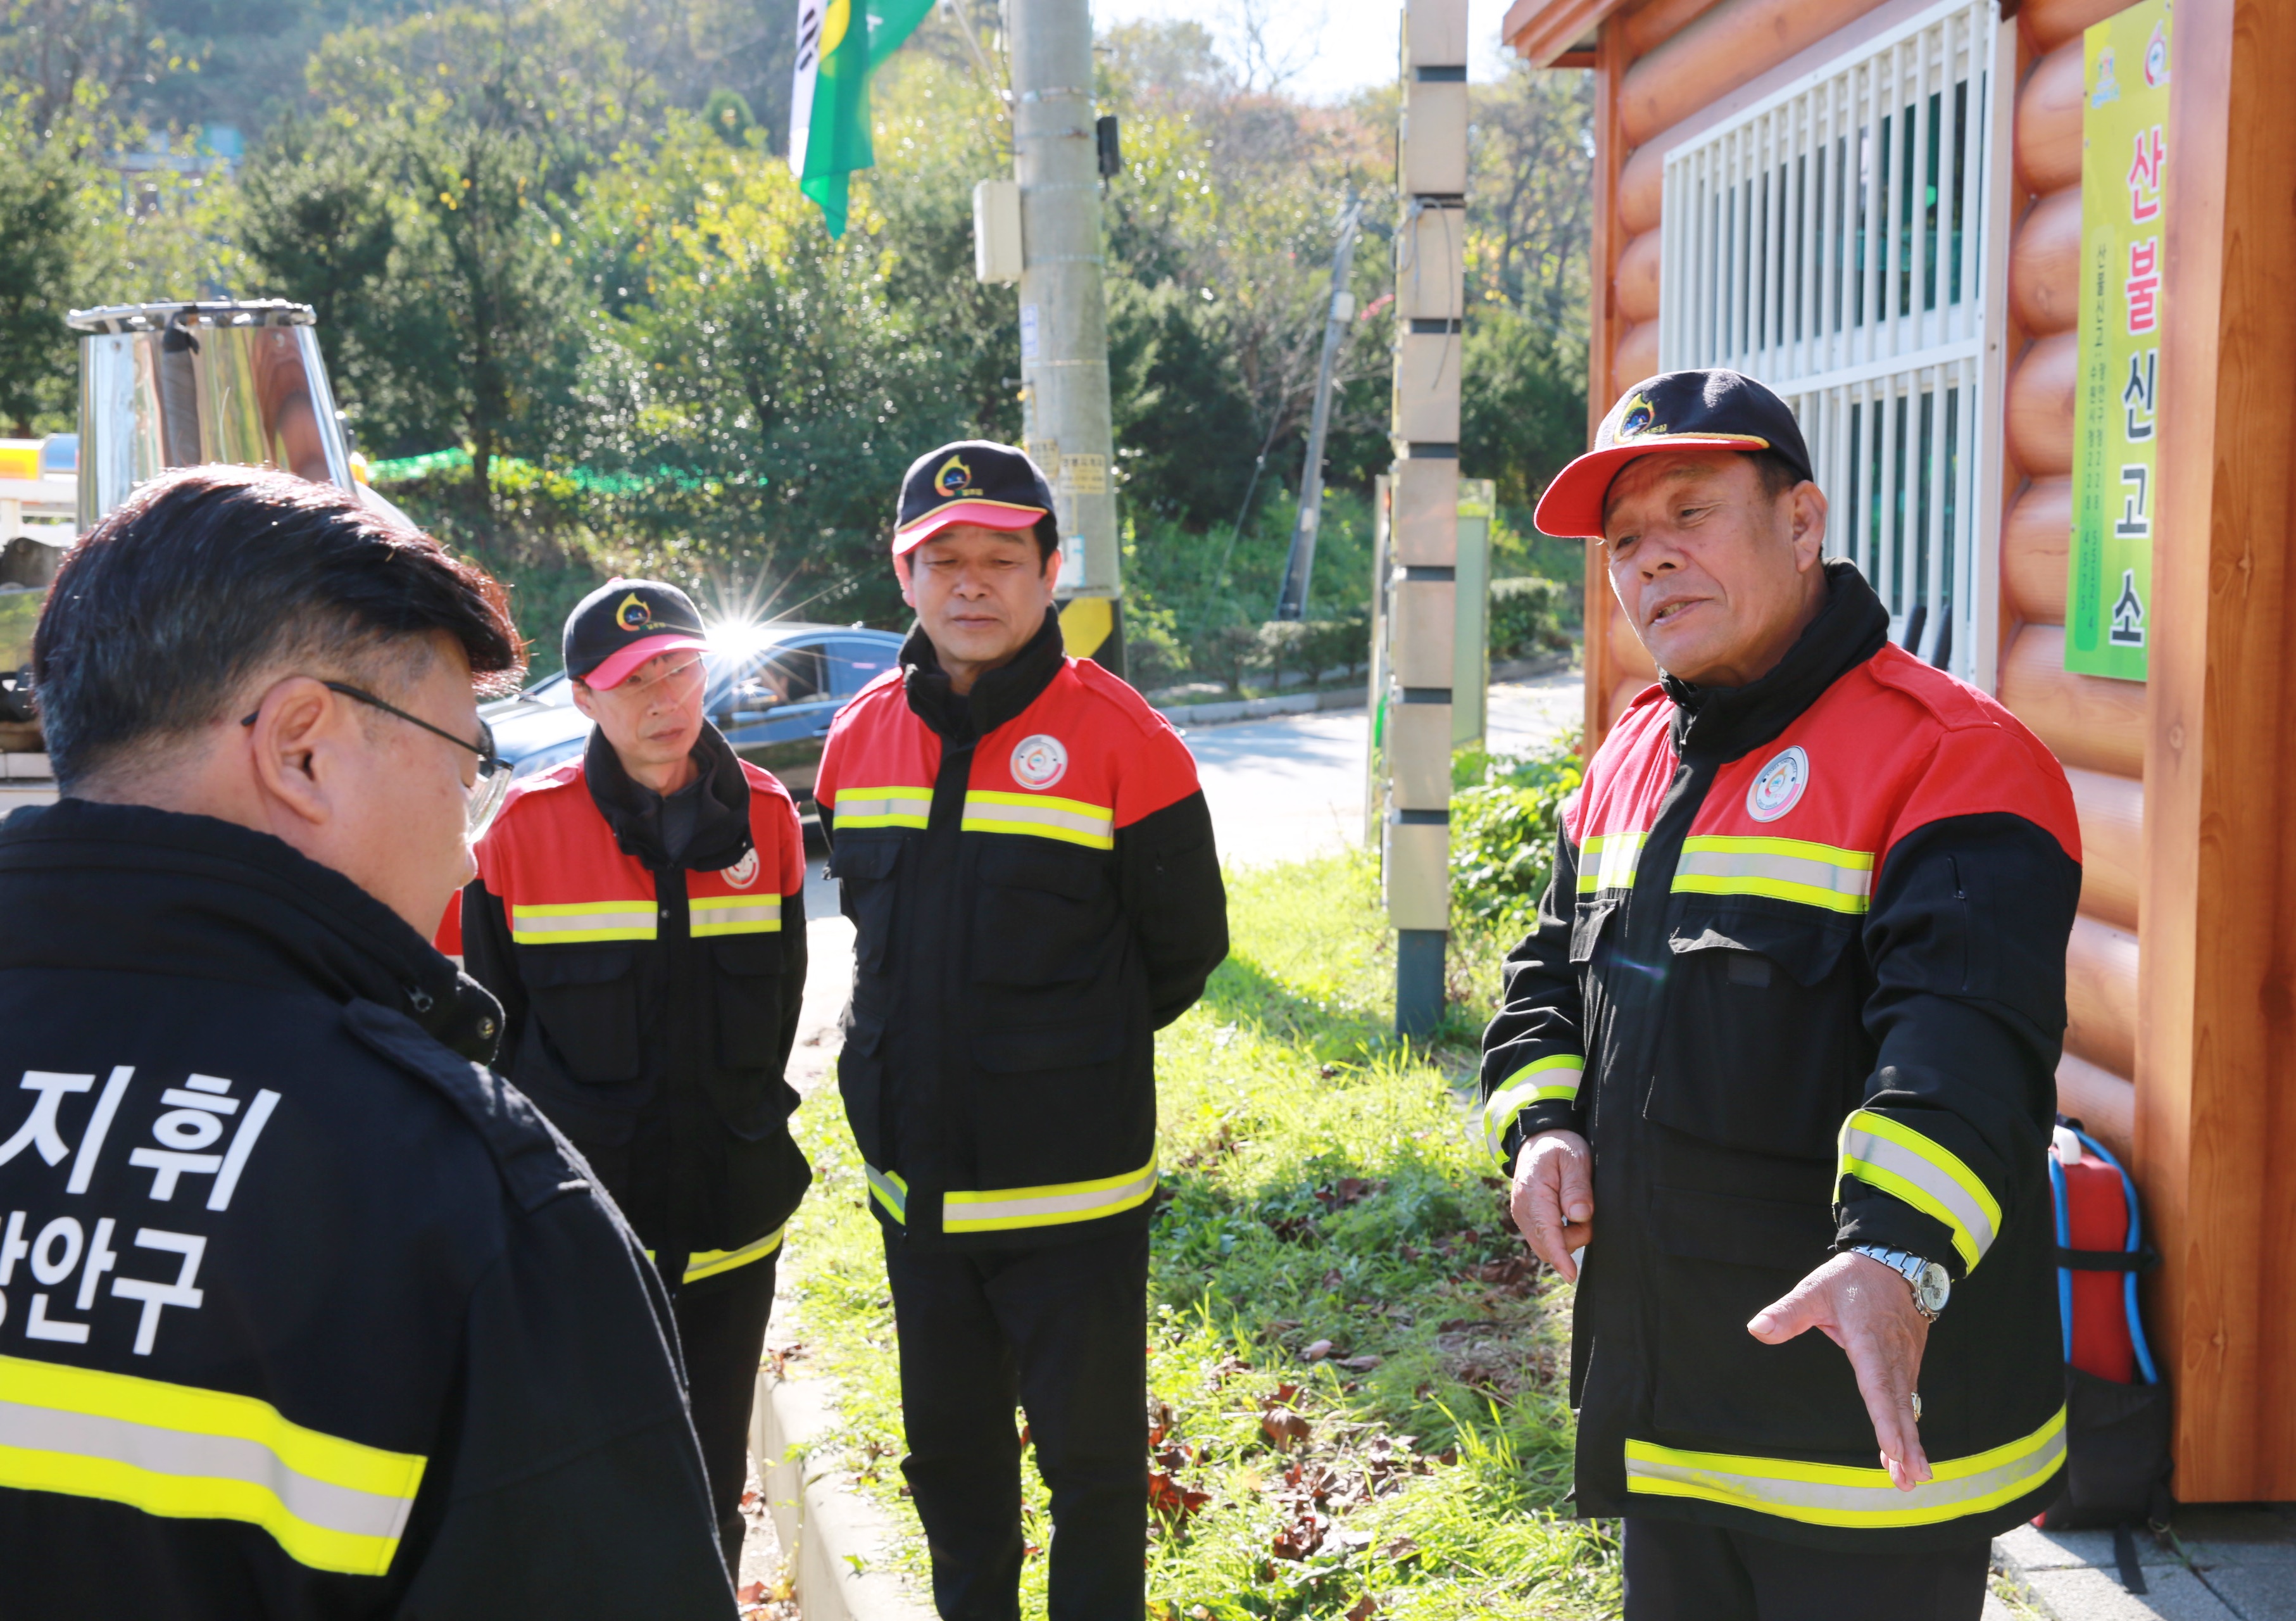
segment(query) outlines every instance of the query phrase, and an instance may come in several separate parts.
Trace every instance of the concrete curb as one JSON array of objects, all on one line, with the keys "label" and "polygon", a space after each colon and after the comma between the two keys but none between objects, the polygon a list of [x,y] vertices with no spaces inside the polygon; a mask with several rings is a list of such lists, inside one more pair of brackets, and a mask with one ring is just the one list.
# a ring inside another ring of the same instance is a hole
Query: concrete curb
[{"label": "concrete curb", "polygon": [[782,1547],[788,1557],[798,1602],[807,1621],[934,1621],[934,1610],[912,1592],[890,1563],[898,1535],[886,1515],[829,1471],[809,1464],[809,1451],[836,1423],[833,1381],[780,1379],[768,1367],[759,1370],[750,1435],[751,1454]]},{"label": "concrete curb", "polygon": [[1364,689],[1357,687],[1317,693],[1300,693],[1251,699],[1160,708],[1158,712],[1175,726],[1214,724],[1330,710],[1359,709],[1367,702]]}]

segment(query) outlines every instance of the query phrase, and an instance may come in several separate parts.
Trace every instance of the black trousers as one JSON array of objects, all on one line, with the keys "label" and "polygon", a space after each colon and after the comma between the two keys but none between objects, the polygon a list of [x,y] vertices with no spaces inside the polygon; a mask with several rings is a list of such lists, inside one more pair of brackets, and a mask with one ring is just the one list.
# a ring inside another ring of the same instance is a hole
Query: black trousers
[{"label": "black trousers", "polygon": [[1052,1493],[1048,1621],[1136,1621],[1144,1615],[1147,1482],[1145,1394],[1147,1234],[1136,1230],[1064,1245],[995,1252],[921,1254],[888,1231],[885,1254],[898,1322],[906,1456],[902,1466],[927,1536],[936,1606],[944,1621],[1017,1621],[1023,1550],[1016,1404],[1025,1411],[1039,1469]]},{"label": "black trousers", "polygon": [[690,1410],[701,1448],[722,1549],[729,1573],[736,1572],[748,1525],[739,1505],[747,1476],[748,1436],[759,1364],[775,1286],[778,1253],[698,1281],[675,1285],[672,1299],[686,1377]]},{"label": "black trousers", "polygon": [[1990,1557],[1990,1538],[1976,1538],[1965,1549],[1900,1554],[1838,1552],[1710,1526],[1665,1519],[1630,1518],[1624,1522],[1625,1621],[1978,1621],[1983,1609]]}]

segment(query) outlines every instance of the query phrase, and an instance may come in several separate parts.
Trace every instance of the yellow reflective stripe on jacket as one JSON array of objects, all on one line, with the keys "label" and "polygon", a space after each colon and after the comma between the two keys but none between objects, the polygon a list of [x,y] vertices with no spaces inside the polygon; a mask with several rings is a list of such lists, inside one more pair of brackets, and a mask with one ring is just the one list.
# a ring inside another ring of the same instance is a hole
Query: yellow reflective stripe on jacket
[{"label": "yellow reflective stripe on jacket", "polygon": [[1581,843],[1577,890],[1582,896],[1610,889],[1632,889],[1639,857],[1649,834],[1631,831],[1591,835]]},{"label": "yellow reflective stripe on jacket", "polygon": [[297,1425],[260,1399],[131,1376],[0,1355],[0,1485],[118,1502],[159,1517],[238,1520],[265,1529],[295,1561],[313,1568],[373,1577],[388,1572],[412,1508],[427,1459],[350,1442]]},{"label": "yellow reflective stripe on jacket", "polygon": [[[728,1271],[773,1255],[782,1245],[786,1229],[784,1225],[762,1238],[734,1250],[715,1250],[690,1254],[680,1281],[688,1283]],[[649,1249],[644,1252],[650,1261],[655,1258],[655,1251]]]},{"label": "yellow reflective stripe on jacket", "polygon": [[1113,849],[1114,815],[1111,808],[1046,795],[972,791],[965,796],[961,831],[1017,834],[1046,837],[1102,850]]},{"label": "yellow reflective stripe on jacket", "polygon": [[873,1195],[895,1221],[906,1224],[906,1203],[907,1193],[906,1181],[898,1173],[882,1171],[865,1164],[865,1171]]},{"label": "yellow reflective stripe on jacket", "polygon": [[623,941],[653,941],[656,937],[657,902],[646,900],[629,900],[538,904],[513,903],[510,909],[512,937],[520,944],[553,944]]},{"label": "yellow reflective stripe on jacket", "polygon": [[870,827],[908,827],[922,829],[927,827],[931,800],[931,786],[852,787],[839,791],[832,808],[832,827],[840,831]]},{"label": "yellow reflective stripe on jacket", "polygon": [[1879,1529],[1929,1525],[1979,1515],[2008,1504],[2044,1485],[2060,1467],[2065,1456],[2064,1412],[2062,1408],[2043,1427],[2023,1438],[1970,1457],[1931,1461],[1933,1478],[1906,1492],[1898,1489],[1882,1469],[1808,1463],[1788,1460],[1682,1451],[1630,1438],[1625,1444],[1627,1482],[1629,1493],[1698,1499],[1812,1525]]},{"label": "yellow reflective stripe on jacket", "polygon": [[781,928],[782,898],[777,893],[756,896],[713,896],[689,902],[689,926],[691,936],[697,938],[749,933],[779,932]]},{"label": "yellow reflective stripe on jacket", "polygon": [[1503,1158],[1505,1139],[1521,1110],[1537,1102],[1554,1100],[1574,1102],[1583,1076],[1585,1057],[1575,1054],[1557,1054],[1536,1060],[1513,1073],[1488,1100],[1484,1109],[1485,1141],[1494,1159]]},{"label": "yellow reflective stripe on jacket", "polygon": [[1799,840],[1758,836],[1692,835],[1685,838],[1670,887],[1677,893],[1758,895],[1816,906],[1847,914],[1864,914],[1870,907],[1874,854]]},{"label": "yellow reflective stripe on jacket", "polygon": [[1838,1178],[1853,1176],[1900,1198],[1948,1226],[1966,1269],[1974,1270],[1994,1242],[2003,1221],[1999,1205],[1981,1180],[1953,1152],[1898,1119],[1861,1108],[1847,1117],[1841,1133]]},{"label": "yellow reflective stripe on jacket", "polygon": [[1153,1195],[1158,1181],[1158,1165],[1153,1158],[1140,1171],[1094,1181],[981,1192],[952,1192],[943,1195],[943,1230],[951,1233],[991,1231],[1067,1224],[1106,1217],[1140,1205]]}]

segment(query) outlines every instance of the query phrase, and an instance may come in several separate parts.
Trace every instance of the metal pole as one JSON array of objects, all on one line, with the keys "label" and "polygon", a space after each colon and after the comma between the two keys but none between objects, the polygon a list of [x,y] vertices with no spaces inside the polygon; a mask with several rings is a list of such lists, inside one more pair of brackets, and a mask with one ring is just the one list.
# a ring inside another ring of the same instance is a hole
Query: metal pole
[{"label": "metal pole", "polygon": [[1059,588],[1070,649],[1110,662],[1121,657],[1114,601],[1120,596],[1119,539],[1111,481],[1112,429],[1105,321],[1091,24],[1087,0],[1006,0],[1016,177],[1021,189],[1023,249],[1020,312],[1026,448],[1054,483],[1065,562]]},{"label": "metal pole", "polygon": [[1320,515],[1325,444],[1334,368],[1355,307],[1349,279],[1359,228],[1361,206],[1352,199],[1345,210],[1332,258],[1330,297],[1301,484],[1299,511],[1275,614],[1276,621],[1298,621],[1305,618]]}]

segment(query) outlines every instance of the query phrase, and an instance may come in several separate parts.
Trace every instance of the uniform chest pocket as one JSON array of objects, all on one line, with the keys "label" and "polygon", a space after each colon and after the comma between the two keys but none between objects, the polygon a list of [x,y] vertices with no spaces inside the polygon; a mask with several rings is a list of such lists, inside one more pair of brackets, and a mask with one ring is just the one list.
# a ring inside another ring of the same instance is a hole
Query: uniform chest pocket
[{"label": "uniform chest pocket", "polygon": [[532,1020],[562,1059],[568,1073],[578,1081],[601,1084],[635,1081],[640,1074],[639,1022],[634,953],[626,947],[544,946],[520,948],[520,972],[529,993]]},{"label": "uniform chest pocket", "polygon": [[833,848],[827,873],[840,883],[840,909],[856,928],[856,966],[865,973],[883,973],[889,968],[898,884],[897,876],[905,841],[900,835],[849,835]]},{"label": "uniform chest pocket", "polygon": [[1620,903],[1615,898],[1578,901],[1573,920],[1570,942],[1569,962],[1575,967],[1584,967],[1592,962],[1603,932]]},{"label": "uniform chest pocket", "polygon": [[1723,1148],[1809,1159],[1831,1158],[1841,1122],[1861,1101],[1875,1050],[1861,1023],[1867,986],[1854,917],[1823,914],[1780,901],[1716,903],[1695,898],[1677,905],[1668,935],[1670,959],[1644,1113],[1651,1120]]},{"label": "uniform chest pocket", "polygon": [[978,854],[978,897],[972,942],[973,979],[980,983],[1036,986],[1077,982],[1095,975],[1118,921],[1111,856],[1036,837],[992,835]]},{"label": "uniform chest pocket", "polygon": [[775,1066],[783,1059],[783,942],[777,934],[716,941],[709,948],[716,1016],[718,1063],[729,1069],[758,1069]]}]

